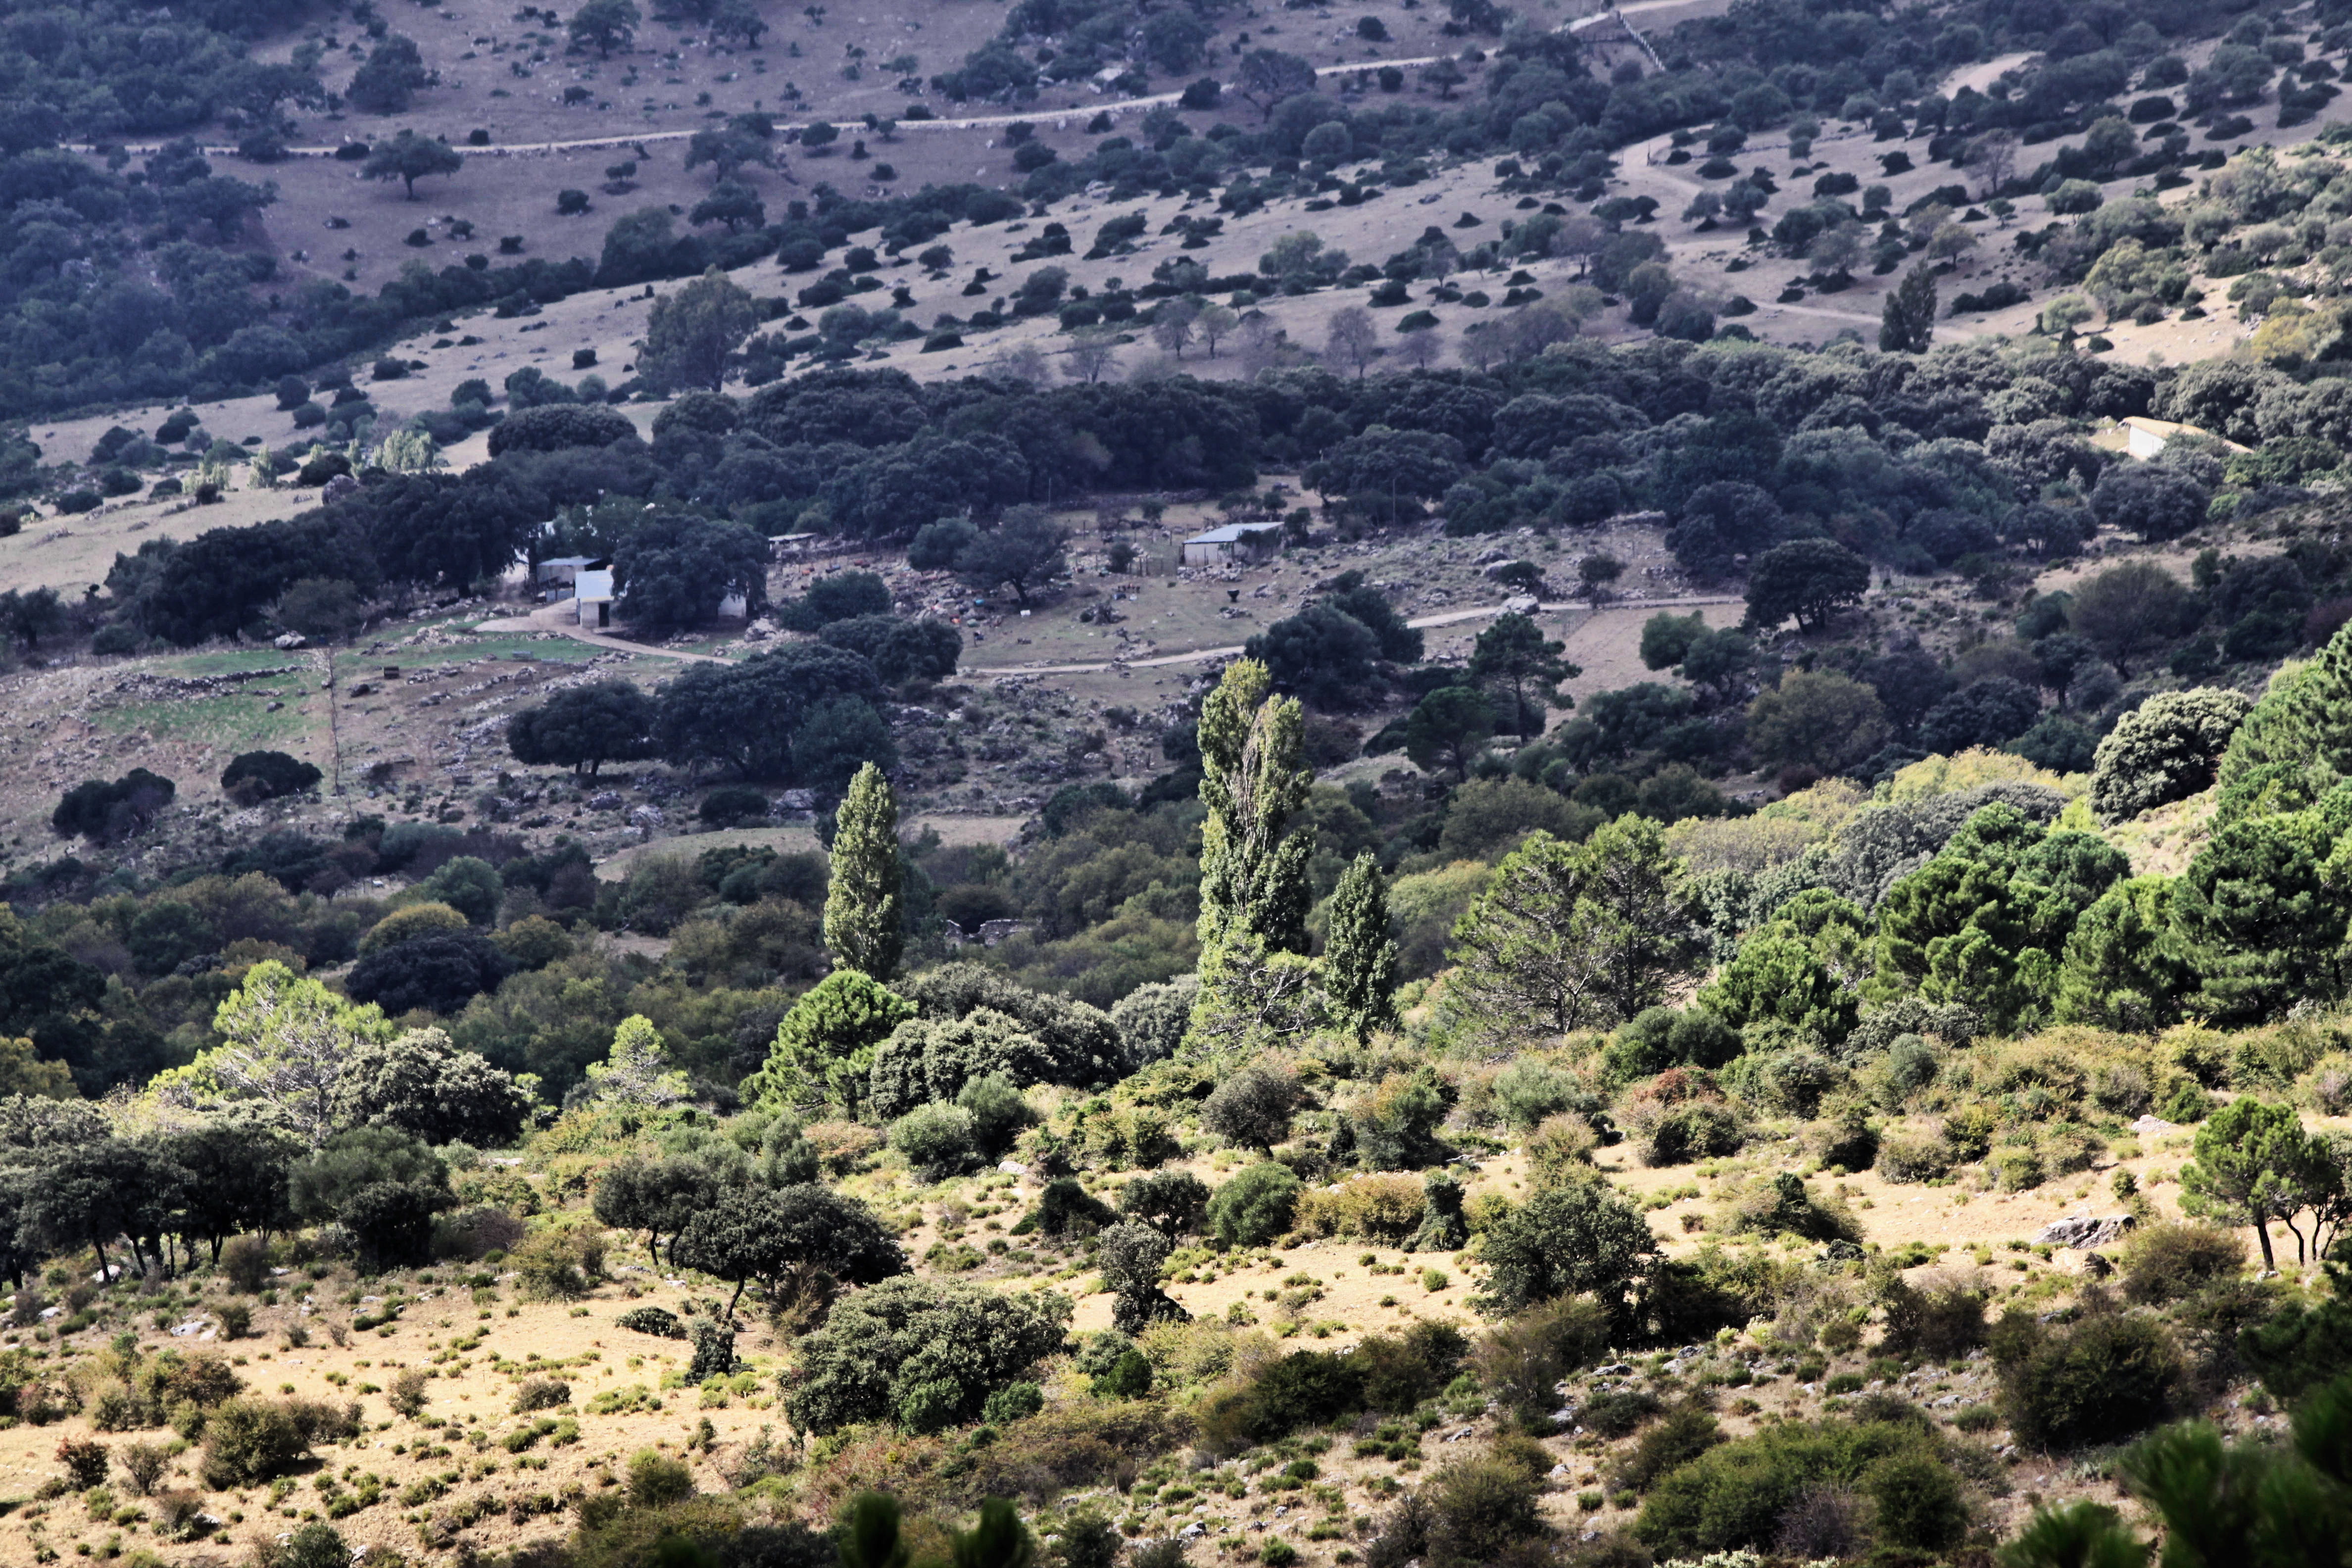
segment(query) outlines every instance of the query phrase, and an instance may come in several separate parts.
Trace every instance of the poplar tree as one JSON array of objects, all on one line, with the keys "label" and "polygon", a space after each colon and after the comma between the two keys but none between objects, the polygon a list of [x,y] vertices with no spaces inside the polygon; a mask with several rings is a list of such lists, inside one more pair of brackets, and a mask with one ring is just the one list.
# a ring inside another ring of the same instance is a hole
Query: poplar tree
[{"label": "poplar tree", "polygon": [[1268,696],[1272,678],[1263,661],[1244,658],[1230,666],[1204,703],[1197,732],[1204,773],[1199,791],[1209,814],[1203,825],[1199,931],[1201,990],[1192,1015],[1192,1037],[1208,1045],[1235,1044],[1264,1028],[1286,1034],[1311,1026],[1319,1009],[1304,923],[1312,895],[1307,870],[1315,842],[1311,830],[1289,826],[1307,800],[1312,775],[1302,760],[1303,715],[1297,700]]},{"label": "poplar tree", "polygon": [[1343,873],[1331,899],[1325,959],[1324,988],[1334,1020],[1362,1043],[1375,1030],[1396,1023],[1391,994],[1396,982],[1399,956],[1397,945],[1391,936],[1387,886],[1372,854],[1364,851]]},{"label": "poplar tree", "polygon": [[836,834],[832,847],[830,887],[824,916],[824,937],[838,963],[885,982],[898,966],[903,944],[900,890],[902,871],[898,841],[898,809],[893,790],[879,768],[868,762],[859,769],[835,815]]}]

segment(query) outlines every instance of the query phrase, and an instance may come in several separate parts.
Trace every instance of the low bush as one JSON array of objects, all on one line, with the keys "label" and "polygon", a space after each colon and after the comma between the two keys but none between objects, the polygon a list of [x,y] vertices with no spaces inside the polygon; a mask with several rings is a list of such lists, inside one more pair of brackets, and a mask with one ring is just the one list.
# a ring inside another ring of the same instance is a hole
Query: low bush
[{"label": "low bush", "polygon": [[1319,1237],[1344,1237],[1395,1245],[1402,1242],[1419,1226],[1424,1209],[1423,1184],[1416,1177],[1401,1174],[1366,1174],[1332,1188],[1305,1191],[1297,1197],[1291,1226],[1304,1235]]},{"label": "low bush", "polygon": [[1638,1152],[1644,1164],[1655,1168],[1736,1153],[1745,1142],[1738,1119],[1724,1106],[1704,1102],[1683,1105],[1657,1119],[1641,1142]]},{"label": "low bush", "polygon": [[[1700,1405],[1686,1404],[1671,1410],[1639,1439],[1610,1476],[1613,1490],[1646,1491],[1661,1478],[1694,1461],[1725,1441],[1715,1417]],[[1630,1405],[1617,1411],[1601,1411],[1601,1417],[1619,1416],[1613,1425],[1623,1425],[1625,1418],[1638,1422],[1643,1413]]]},{"label": "low bush", "polygon": [[387,1403],[395,1414],[414,1420],[423,1413],[428,1402],[428,1375],[420,1369],[409,1367],[393,1375],[387,1395]]},{"label": "low bush", "polygon": [[1970,1281],[1930,1277],[1916,1287],[1897,1276],[1889,1281],[1881,1295],[1886,1329],[1882,1347],[1888,1353],[1947,1360],[1960,1356],[1982,1343],[1986,1338],[1985,1305],[1989,1292]]},{"label": "low bush", "polygon": [[199,1476],[207,1489],[217,1491],[268,1482],[295,1468],[307,1457],[310,1446],[289,1409],[284,1405],[236,1398],[222,1405],[206,1417]]},{"label": "low bush", "polygon": [[975,1117],[960,1105],[938,1101],[909,1111],[894,1121],[888,1132],[889,1145],[906,1159],[910,1168],[925,1182],[938,1182],[961,1173],[976,1156]]},{"label": "low bush", "polygon": [[1076,1178],[1065,1176],[1047,1182],[1035,1206],[1013,1230],[1015,1235],[1036,1233],[1056,1237],[1075,1234],[1089,1234],[1113,1222],[1117,1215],[1109,1206],[1087,1193]]},{"label": "low bush", "polygon": [[2003,1412],[2019,1440],[2044,1448],[2062,1449],[2120,1440],[2151,1426],[2168,1415],[2182,1378],[2179,1352],[2160,1323],[2139,1314],[2102,1313],[2072,1324],[2046,1324],[2017,1308],[2009,1310],[1990,1337],[2001,1380]]},{"label": "low bush", "polygon": [[1905,1529],[1933,1535],[1945,1490],[1921,1479],[1922,1468],[1949,1472],[1940,1443],[1929,1427],[1914,1420],[1832,1420],[1782,1423],[1735,1442],[1722,1443],[1659,1476],[1648,1491],[1633,1531],[1659,1559],[1773,1547],[1782,1521],[1799,1501],[1822,1487],[1848,1487],[1875,1500],[1885,1493]]},{"label": "low bush", "polygon": [[683,1339],[687,1336],[681,1320],[667,1310],[652,1306],[641,1306],[623,1312],[614,1319],[616,1326],[637,1332],[672,1339]]},{"label": "low bush", "polygon": [[2124,1248],[2122,1289],[2126,1299],[2138,1304],[2158,1304],[2184,1300],[2197,1294],[2214,1282],[2237,1278],[2245,1265],[2245,1243],[2241,1234],[2209,1225],[2189,1223],[2160,1223],[2142,1228]]},{"label": "low bush", "polygon": [[1596,1362],[1606,1350],[1612,1323],[1606,1310],[1584,1298],[1566,1298],[1536,1306],[1487,1331],[1472,1353],[1473,1367],[1486,1392],[1531,1430],[1550,1431],[1550,1414],[1559,1403],[1557,1386],[1563,1377]]},{"label": "low bush", "polygon": [[509,1263],[519,1276],[519,1287],[524,1295],[539,1300],[575,1300],[586,1294],[602,1277],[605,1250],[602,1233],[583,1228],[564,1230],[547,1229],[528,1237],[509,1254]]},{"label": "low bush", "polygon": [[1945,1176],[1951,1168],[1951,1151],[1941,1138],[1897,1134],[1881,1137],[1877,1149],[1874,1168],[1884,1180],[1893,1184],[1926,1183]]},{"label": "low bush", "polygon": [[1510,1555],[1514,1549],[1546,1533],[1539,1509],[1542,1482],[1509,1454],[1488,1454],[1448,1463],[1431,1477],[1423,1489],[1431,1517],[1428,1531],[1430,1560],[1451,1563],[1495,1563]]},{"label": "low bush", "polygon": [[1209,1220],[1221,1245],[1229,1247],[1262,1247],[1290,1228],[1302,1187],[1297,1176],[1286,1167],[1269,1161],[1245,1168],[1217,1190],[1208,1205]]},{"label": "low bush", "polygon": [[526,1379],[518,1386],[513,1403],[513,1410],[519,1414],[559,1407],[571,1403],[572,1391],[568,1383],[553,1378],[535,1377]]}]

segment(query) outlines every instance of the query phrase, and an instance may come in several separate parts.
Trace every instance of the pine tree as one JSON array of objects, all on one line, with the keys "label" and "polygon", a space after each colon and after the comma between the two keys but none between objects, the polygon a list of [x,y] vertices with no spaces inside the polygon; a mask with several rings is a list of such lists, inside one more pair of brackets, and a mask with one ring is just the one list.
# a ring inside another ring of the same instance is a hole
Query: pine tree
[{"label": "pine tree", "polygon": [[1400,953],[1391,935],[1386,883],[1371,853],[1361,853],[1342,875],[1331,899],[1325,959],[1324,987],[1335,1022],[1350,1031],[1360,1043],[1375,1029],[1395,1025],[1392,997]]},{"label": "pine tree", "polygon": [[1303,716],[1297,700],[1267,696],[1271,674],[1258,659],[1242,659],[1230,666],[1204,704],[1198,731],[1204,776],[1199,790],[1209,815],[1203,825],[1201,896],[1201,991],[1193,1011],[1192,1037],[1211,1047],[1236,1044],[1264,1030],[1287,1034],[1312,1026],[1318,1014],[1314,964],[1306,958],[1305,920],[1311,896],[1307,869],[1315,841],[1311,830],[1289,830],[1290,818],[1305,805],[1313,774],[1302,764]]},{"label": "pine tree", "polygon": [[1932,270],[1926,263],[1915,267],[1885,299],[1879,342],[1882,352],[1924,353],[1930,345],[1938,297]]},{"label": "pine tree", "polygon": [[2216,771],[2221,795],[2215,822],[2217,829],[2246,816],[2298,809],[2315,801],[2337,781],[2352,774],[2352,625],[2340,629],[2313,661],[2280,674],[2235,733]]},{"label": "pine tree", "polygon": [[879,768],[868,762],[856,773],[835,816],[836,832],[832,850],[830,887],[824,917],[824,938],[839,963],[885,982],[898,968],[903,945],[900,892],[902,873],[898,839],[898,809],[893,790]]}]

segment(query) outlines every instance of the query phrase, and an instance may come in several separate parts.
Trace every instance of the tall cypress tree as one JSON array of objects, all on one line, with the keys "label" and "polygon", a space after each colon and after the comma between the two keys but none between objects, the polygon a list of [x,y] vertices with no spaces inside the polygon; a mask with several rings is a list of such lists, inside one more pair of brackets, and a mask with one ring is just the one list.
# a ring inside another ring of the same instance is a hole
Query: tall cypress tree
[{"label": "tall cypress tree", "polygon": [[1271,675],[1260,660],[1242,659],[1230,666],[1204,703],[1198,731],[1203,772],[1200,793],[1205,806],[1199,923],[1202,988],[1193,1012],[1192,1037],[1210,1046],[1234,1045],[1265,1028],[1286,1034],[1310,1026],[1317,1009],[1313,966],[1307,958],[1306,917],[1312,897],[1307,870],[1315,842],[1311,830],[1292,828],[1289,821],[1306,802],[1313,773],[1302,763],[1303,716],[1297,700],[1267,696]]},{"label": "tall cypress tree", "polygon": [[1364,851],[1344,871],[1331,898],[1324,968],[1324,989],[1333,1018],[1362,1043],[1375,1028],[1393,1026],[1396,1020],[1392,999],[1399,961],[1398,946],[1391,936],[1387,886],[1372,854]]},{"label": "tall cypress tree", "polygon": [[1882,352],[1923,353],[1930,347],[1937,303],[1937,291],[1932,268],[1924,263],[1913,268],[1885,299],[1879,341]]},{"label": "tall cypress tree", "polygon": [[830,886],[824,916],[824,938],[839,963],[887,982],[896,971],[902,952],[901,866],[898,838],[898,808],[892,788],[879,768],[868,762],[860,768],[837,810],[831,861]]}]

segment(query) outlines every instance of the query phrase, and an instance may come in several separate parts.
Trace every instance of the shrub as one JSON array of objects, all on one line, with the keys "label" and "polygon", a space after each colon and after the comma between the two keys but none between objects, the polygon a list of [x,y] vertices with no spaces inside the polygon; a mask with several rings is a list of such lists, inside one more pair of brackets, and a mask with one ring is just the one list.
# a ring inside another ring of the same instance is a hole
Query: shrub
[{"label": "shrub", "polygon": [[1950,1170],[1950,1150],[1939,1138],[1897,1134],[1881,1138],[1874,1168],[1884,1180],[1895,1184],[1921,1183],[1942,1177]]},{"label": "shrub", "polygon": [[[1645,1491],[1663,1476],[1696,1459],[1725,1441],[1715,1417],[1696,1404],[1676,1406],[1641,1437],[1611,1475],[1612,1489]],[[1622,1403],[1615,1409],[1592,1413],[1605,1424],[1591,1428],[1604,1436],[1620,1436],[1632,1427],[1625,1417],[1636,1424],[1644,1413],[1639,1406]],[[1604,1428],[1612,1425],[1622,1429],[1613,1434]]]},{"label": "shrub", "polygon": [[1933,1532],[1937,1514],[1927,1483],[1917,1481],[1914,1464],[1949,1469],[1933,1431],[1915,1420],[1832,1420],[1809,1423],[1787,1421],[1735,1442],[1721,1444],[1662,1475],[1648,1492],[1633,1532],[1657,1557],[1697,1557],[1703,1553],[1773,1547],[1782,1521],[1801,1500],[1825,1487],[1848,1487],[1875,1497],[1883,1481],[1906,1527]]},{"label": "shrub", "polygon": [[1873,1518],[1878,1538],[1884,1545],[1923,1552],[1939,1552],[1956,1545],[1966,1533],[1969,1523],[1968,1500],[1959,1479],[1948,1464],[1921,1454],[1905,1454],[1882,1460],[1863,1475],[1863,1489],[1873,1503]]},{"label": "shrub", "polygon": [[290,1470],[308,1455],[309,1444],[288,1406],[236,1398],[223,1404],[210,1414],[205,1424],[204,1450],[198,1472],[206,1489],[216,1491],[267,1482]]},{"label": "shrub", "polygon": [[1152,1226],[1172,1237],[1200,1227],[1211,1195],[1207,1187],[1191,1173],[1181,1172],[1152,1172],[1135,1178],[1121,1191],[1118,1207],[1123,1216]]},{"label": "shrub", "polygon": [[2178,1352],[2160,1324],[2145,1316],[2118,1314],[2095,1316],[2067,1326],[2044,1324],[2012,1308],[1994,1331],[1992,1350],[2000,1370],[2003,1411],[2019,1440],[2049,1448],[2067,1448],[2125,1438],[2165,1418],[2182,1374]]},{"label": "shrub", "polygon": [[396,1415],[414,1420],[423,1413],[428,1401],[427,1385],[430,1378],[422,1369],[407,1368],[393,1375],[387,1395],[387,1403]]},{"label": "shrub", "polygon": [[142,1497],[152,1496],[156,1484],[167,1470],[172,1456],[171,1451],[160,1444],[145,1442],[131,1442],[124,1445],[114,1457],[131,1489]]},{"label": "shrub", "polygon": [[1643,1217],[1603,1181],[1594,1177],[1539,1191],[1497,1223],[1485,1237],[1484,1255],[1490,1267],[1490,1288],[1496,1305],[1513,1311],[1554,1297],[1590,1292],[1607,1305],[1618,1304],[1655,1258],[1655,1244]]},{"label": "shrub", "polygon": [[573,1300],[584,1295],[602,1276],[605,1249],[602,1235],[586,1229],[562,1230],[548,1229],[530,1237],[512,1251],[509,1260],[519,1276],[519,1286],[525,1295],[539,1300]]},{"label": "shrub", "polygon": [[771,808],[766,793],[756,786],[746,784],[726,784],[713,789],[705,796],[697,814],[705,824],[715,826],[727,826],[744,822],[766,820]]},{"label": "shrub", "polygon": [[559,1407],[571,1403],[572,1392],[569,1384],[553,1378],[535,1377],[526,1379],[518,1386],[513,1405],[514,1411],[519,1414]]},{"label": "shrub", "polygon": [[694,1495],[695,1489],[691,1471],[686,1464],[653,1449],[642,1449],[629,1462],[627,1488],[630,1503],[639,1509],[656,1509],[678,1503]]},{"label": "shrub", "polygon": [[92,1440],[67,1437],[60,1440],[55,1454],[75,1490],[87,1490],[102,1485],[110,1467],[110,1453],[105,1445]]},{"label": "shrub", "polygon": [[2245,1248],[2242,1237],[2235,1232],[2205,1224],[2159,1223],[2140,1230],[2125,1248],[2123,1290],[2126,1300],[2141,1304],[2158,1304],[2192,1298],[2214,1281],[2235,1279],[2244,1268]]},{"label": "shrub", "polygon": [[1216,1191],[1208,1206],[1209,1217],[1220,1244],[1230,1248],[1263,1246],[1290,1228],[1302,1185],[1296,1175],[1285,1166],[1266,1161],[1246,1168]]},{"label": "shrub", "polygon": [[911,1110],[893,1123],[889,1131],[890,1147],[898,1152],[924,1180],[936,1182],[962,1173],[975,1153],[975,1117],[960,1105],[935,1102]]},{"label": "shrub", "polygon": [[673,1313],[656,1306],[644,1306],[631,1309],[619,1314],[615,1320],[616,1326],[637,1332],[674,1339],[684,1339],[686,1334],[680,1320]]},{"label": "shrub", "polygon": [[222,1338],[229,1340],[243,1338],[249,1332],[252,1311],[250,1305],[241,1301],[228,1301],[221,1304],[215,1311],[220,1321]]},{"label": "shrub", "polygon": [[1036,1207],[1014,1229],[1014,1234],[1039,1233],[1057,1237],[1076,1231],[1089,1234],[1112,1221],[1116,1215],[1109,1206],[1088,1194],[1075,1177],[1059,1177],[1048,1183],[1041,1194]]},{"label": "shrub", "polygon": [[1297,1196],[1292,1224],[1299,1233],[1316,1237],[1339,1236],[1397,1244],[1412,1234],[1422,1219],[1424,1205],[1423,1183],[1412,1176],[1371,1174],[1357,1177],[1335,1188],[1303,1192]]},{"label": "shrub", "polygon": [[1736,1117],[1724,1106],[1702,1102],[1681,1105],[1655,1121],[1638,1150],[1644,1164],[1655,1168],[1738,1152],[1745,1139]]},{"label": "shrub", "polygon": [[1010,1384],[990,1394],[982,1407],[982,1421],[992,1426],[1005,1425],[1035,1415],[1044,1408],[1044,1396],[1039,1385],[1032,1382],[1021,1381]]},{"label": "shrub", "polygon": [[1564,1376],[1597,1361],[1607,1346],[1611,1324],[1607,1312],[1590,1300],[1572,1298],[1538,1305],[1488,1331],[1474,1352],[1473,1363],[1482,1386],[1505,1407],[1532,1427],[1549,1428],[1549,1413],[1558,1404],[1557,1386]]},{"label": "shrub", "polygon": [[1199,1408],[1200,1446],[1212,1453],[1230,1453],[1284,1436],[1301,1427],[1327,1423],[1360,1407],[1363,1387],[1362,1373],[1348,1356],[1304,1350],[1285,1355],[1211,1394]]},{"label": "shrub", "polygon": [[271,799],[299,793],[317,785],[323,775],[318,767],[280,752],[262,750],[237,754],[222,773],[220,783],[224,794],[239,805],[249,806]]},{"label": "shrub", "polygon": [[268,1279],[268,1246],[259,1236],[241,1235],[232,1238],[223,1247],[219,1267],[233,1289],[247,1293],[258,1293]]},{"label": "shrub", "polygon": [[1987,1330],[1983,1312],[1988,1292],[1966,1281],[1929,1278],[1917,1288],[1897,1277],[1890,1281],[1882,1295],[1886,1327],[1883,1348],[1893,1354],[1918,1354],[1943,1361],[1958,1357],[1983,1342]]},{"label": "shrub", "polygon": [[1431,1556],[1441,1562],[1489,1563],[1504,1558],[1517,1546],[1544,1533],[1539,1510],[1540,1480],[1510,1458],[1491,1454],[1446,1464],[1427,1483],[1432,1517],[1429,1531]]}]

